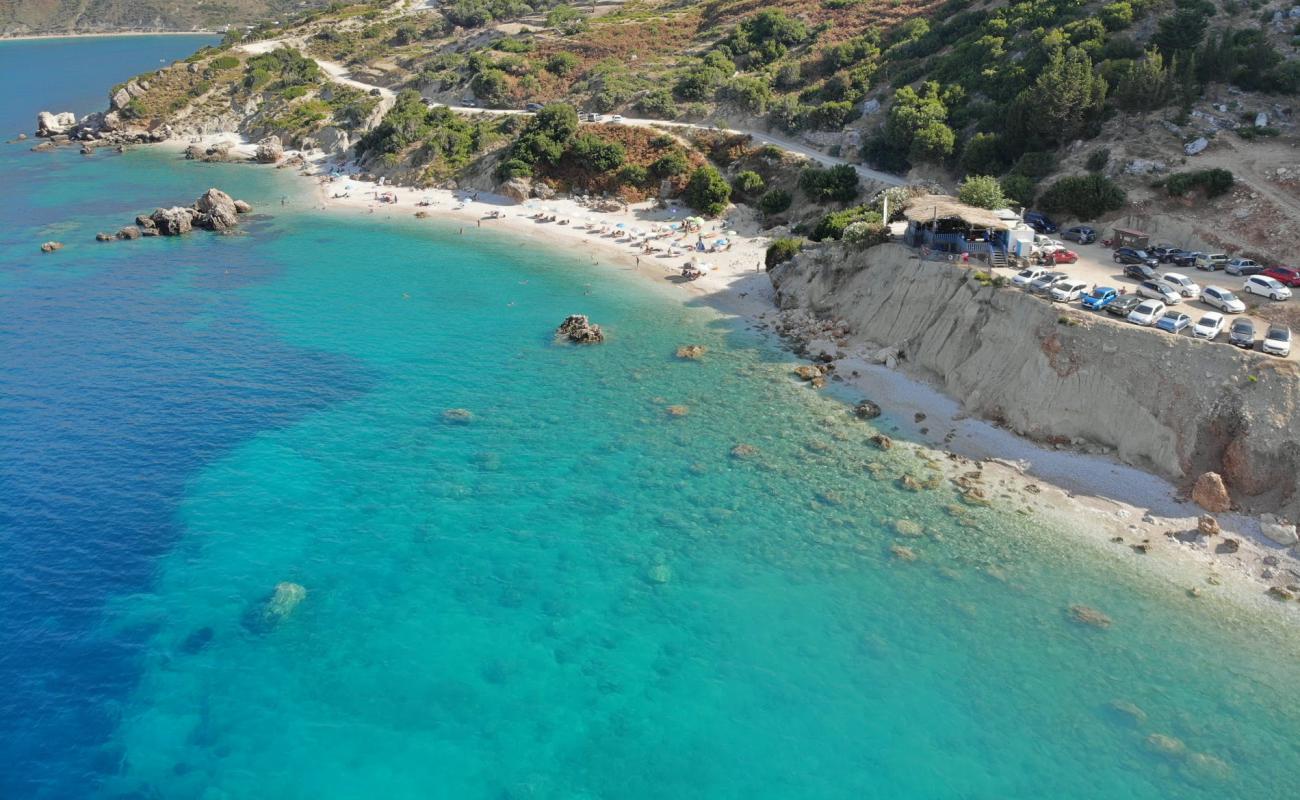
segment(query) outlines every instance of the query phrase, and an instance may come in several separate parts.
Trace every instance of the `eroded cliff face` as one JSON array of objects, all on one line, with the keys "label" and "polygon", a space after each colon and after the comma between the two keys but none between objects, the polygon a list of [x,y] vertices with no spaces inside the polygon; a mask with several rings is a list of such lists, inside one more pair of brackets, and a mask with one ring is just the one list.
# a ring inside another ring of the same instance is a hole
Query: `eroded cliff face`
[{"label": "eroded cliff face", "polygon": [[1222,473],[1235,500],[1245,511],[1280,510],[1293,519],[1300,513],[1297,467],[1300,462],[1300,436],[1292,428],[1300,392],[1300,373],[1293,362],[1136,327],[1110,317],[1050,303],[1013,288],[995,288],[976,280],[976,270],[941,262],[923,262],[908,248],[892,244],[855,252],[838,246],[809,251],[773,270],[771,276],[782,309],[804,308],[820,316],[841,318],[849,324],[854,345],[900,348],[900,367],[939,385],[970,413],[995,420],[1028,437],[1050,443],[1084,440],[1112,448],[1122,461],[1154,471],[1185,486],[1208,469]]}]

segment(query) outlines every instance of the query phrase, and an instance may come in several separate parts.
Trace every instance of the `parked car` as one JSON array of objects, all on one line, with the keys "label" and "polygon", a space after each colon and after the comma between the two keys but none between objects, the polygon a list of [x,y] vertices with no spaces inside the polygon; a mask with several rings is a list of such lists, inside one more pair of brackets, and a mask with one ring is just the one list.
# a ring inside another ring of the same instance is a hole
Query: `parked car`
[{"label": "parked car", "polygon": [[1267,297],[1272,300],[1277,301],[1289,299],[1292,291],[1273,278],[1261,275],[1253,275],[1247,278],[1243,286],[1243,291],[1253,294]]},{"label": "parked car", "polygon": [[1250,319],[1240,318],[1233,322],[1229,332],[1229,336],[1228,340],[1230,344],[1245,349],[1253,349],[1255,342],[1255,329],[1254,324]]},{"label": "parked car", "polygon": [[1054,302],[1063,302],[1067,303],[1075,301],[1081,298],[1087,290],[1088,283],[1075,279],[1066,279],[1058,282],[1052,287],[1049,293],[1049,298]]},{"label": "parked car", "polygon": [[1226,254],[1218,253],[1197,253],[1194,262],[1195,268],[1206,271],[1213,271],[1225,268],[1228,262],[1228,258]]},{"label": "parked car", "polygon": [[1029,284],[1028,289],[1031,293],[1041,295],[1047,295],[1055,283],[1069,276],[1063,272],[1047,272]]},{"label": "parked car", "polygon": [[1175,288],[1161,280],[1147,280],[1140,283],[1137,290],[1137,294],[1142,297],[1161,301],[1167,305],[1172,305],[1180,302],[1181,296]]},{"label": "parked car", "polygon": [[1300,287],[1300,269],[1283,266],[1273,266],[1265,269],[1260,274],[1274,279],[1286,286],[1293,288]]},{"label": "parked car", "polygon": [[1082,306],[1087,309],[1097,311],[1104,309],[1116,300],[1119,296],[1116,290],[1110,287],[1096,287],[1090,292],[1082,297]]},{"label": "parked car", "polygon": [[1126,317],[1129,322],[1142,326],[1151,326],[1166,313],[1167,307],[1164,303],[1158,300],[1148,299],[1140,302]]},{"label": "parked car", "polygon": [[616,114],[610,117],[610,122],[616,124],[621,124],[624,120],[624,116]]},{"label": "parked car", "polygon": [[1145,251],[1127,247],[1122,247],[1115,250],[1113,254],[1113,260],[1118,263],[1125,264],[1144,264],[1153,268],[1159,263],[1157,259],[1152,256]]},{"label": "parked car", "polygon": [[1187,327],[1191,324],[1191,317],[1186,313],[1170,310],[1160,317],[1155,324],[1155,327],[1161,330],[1172,333],[1177,334]]},{"label": "parked car", "polygon": [[1208,286],[1203,289],[1201,299],[1206,304],[1228,314],[1237,314],[1245,311],[1245,304],[1229,290],[1216,286]]},{"label": "parked car", "polygon": [[1288,327],[1277,325],[1270,325],[1261,344],[1261,350],[1266,353],[1283,357],[1288,356],[1290,352],[1292,335]]},{"label": "parked car", "polygon": [[1169,256],[1169,263],[1173,264],[1180,267],[1193,267],[1196,262],[1196,258],[1202,254],[1197,251],[1180,251],[1175,252]]},{"label": "parked car", "polygon": [[1034,211],[1029,211],[1024,214],[1024,222],[1040,234],[1048,234],[1057,232],[1058,226],[1045,213]]},{"label": "parked car", "polygon": [[1225,272],[1230,275],[1249,276],[1259,274],[1265,269],[1264,266],[1251,259],[1238,258],[1227,261],[1224,267]]},{"label": "parked car", "polygon": [[1201,287],[1182,274],[1175,272],[1167,272],[1160,279],[1175,288],[1183,298],[1197,299],[1201,293]]},{"label": "parked car", "polygon": [[542,110],[543,106],[542,104],[534,102],[530,102],[525,105],[525,111],[530,112],[536,112]]},{"label": "parked car", "polygon": [[1079,257],[1076,252],[1062,248],[1051,252],[1048,256],[1049,261],[1055,264],[1073,264],[1077,262]]},{"label": "parked car", "polygon": [[1118,295],[1113,301],[1106,306],[1104,310],[1108,313],[1118,317],[1126,318],[1144,299],[1134,294]]},{"label": "parked car", "polygon": [[1022,270],[1012,277],[1011,282],[1013,286],[1024,288],[1028,287],[1032,282],[1039,278],[1048,271],[1042,267],[1029,267]]},{"label": "parked car", "polygon": [[1098,237],[1097,231],[1091,227],[1085,226],[1074,226],[1061,233],[1061,239],[1071,241],[1081,244],[1090,244],[1096,241]]},{"label": "parked car", "polygon": [[1159,275],[1155,269],[1149,265],[1138,263],[1126,265],[1123,273],[1125,277],[1131,278],[1139,281],[1150,280],[1159,280]]},{"label": "parked car", "polygon": [[1202,339],[1213,340],[1222,333],[1225,325],[1225,319],[1223,315],[1217,312],[1206,312],[1195,324],[1192,329],[1192,337]]},{"label": "parked car", "polygon": [[1184,251],[1169,244],[1161,244],[1149,249],[1148,252],[1162,263],[1169,263],[1174,255]]}]

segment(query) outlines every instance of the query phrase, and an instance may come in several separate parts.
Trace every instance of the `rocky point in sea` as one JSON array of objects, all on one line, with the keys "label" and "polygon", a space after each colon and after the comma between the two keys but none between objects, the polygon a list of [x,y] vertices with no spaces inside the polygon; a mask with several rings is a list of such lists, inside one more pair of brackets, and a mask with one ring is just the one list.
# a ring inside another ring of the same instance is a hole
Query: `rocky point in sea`
[{"label": "rocky point in sea", "polygon": [[[229,194],[217,188],[209,188],[191,205],[157,209],[150,214],[137,216],[134,225],[125,226],[116,234],[116,238],[122,240],[136,239],[142,236],[172,236],[185,234],[196,228],[222,232],[238,227],[239,215],[251,212],[253,207],[245,201],[233,199]],[[112,239],[106,234],[98,234],[96,238],[102,242]]]}]

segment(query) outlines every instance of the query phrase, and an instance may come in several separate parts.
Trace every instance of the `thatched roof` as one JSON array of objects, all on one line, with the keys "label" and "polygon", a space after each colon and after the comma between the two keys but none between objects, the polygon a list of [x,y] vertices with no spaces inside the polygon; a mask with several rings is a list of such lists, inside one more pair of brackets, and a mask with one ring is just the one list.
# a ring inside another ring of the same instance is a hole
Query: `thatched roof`
[{"label": "thatched roof", "polygon": [[929,194],[917,196],[909,201],[903,210],[903,214],[909,221],[928,222],[938,219],[958,218],[973,227],[1003,230],[1011,230],[1014,224],[1003,219],[993,211],[966,205],[951,196]]}]

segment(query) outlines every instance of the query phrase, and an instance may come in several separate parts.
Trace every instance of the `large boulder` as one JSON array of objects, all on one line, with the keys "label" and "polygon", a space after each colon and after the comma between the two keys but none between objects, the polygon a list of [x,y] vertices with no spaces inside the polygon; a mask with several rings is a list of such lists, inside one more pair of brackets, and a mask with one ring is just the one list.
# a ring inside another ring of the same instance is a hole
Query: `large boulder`
[{"label": "large boulder", "polygon": [[158,232],[163,235],[180,235],[191,231],[197,213],[194,209],[179,207],[173,207],[167,209],[159,208],[154,211],[150,218]]},{"label": "large boulder", "polygon": [[583,344],[599,343],[604,341],[604,335],[599,325],[591,323],[585,315],[569,315],[556,330],[556,336],[574,343]]},{"label": "large boulder", "polygon": [[60,134],[65,134],[76,125],[76,116],[70,112],[53,113],[48,111],[41,111],[37,116],[37,126],[36,135],[40,137],[49,137]]},{"label": "large boulder", "polygon": [[210,188],[196,200],[194,207],[199,213],[196,222],[202,227],[217,231],[226,230],[238,225],[238,211],[234,199],[218,188]]},{"label": "large boulder", "polygon": [[525,201],[531,196],[532,186],[530,181],[525,178],[516,177],[503,182],[499,188],[499,193],[504,196],[516,202],[521,203]]},{"label": "large boulder", "polygon": [[307,590],[299,584],[290,582],[281,582],[276,585],[269,598],[257,607],[249,609],[244,618],[244,625],[254,632],[264,634],[273,630],[291,615],[295,608],[307,597]]},{"label": "large boulder", "polygon": [[1231,499],[1221,476],[1214,472],[1205,472],[1197,479],[1192,489],[1192,500],[1205,510],[1212,513],[1222,513],[1231,509]]},{"label": "large boulder", "polygon": [[1289,547],[1300,542],[1296,525],[1290,523],[1271,514],[1265,514],[1260,516],[1260,526],[1262,534],[1272,541],[1284,547]]},{"label": "large boulder", "polygon": [[112,111],[119,111],[125,108],[133,98],[124,87],[117,90],[111,97],[110,107]]},{"label": "large boulder", "polygon": [[258,141],[254,157],[257,162],[270,164],[279,162],[283,157],[283,146],[279,137],[272,135]]},{"label": "large boulder", "polygon": [[242,214],[249,213],[253,210],[251,204],[243,200],[234,200],[234,207],[237,213]]}]

